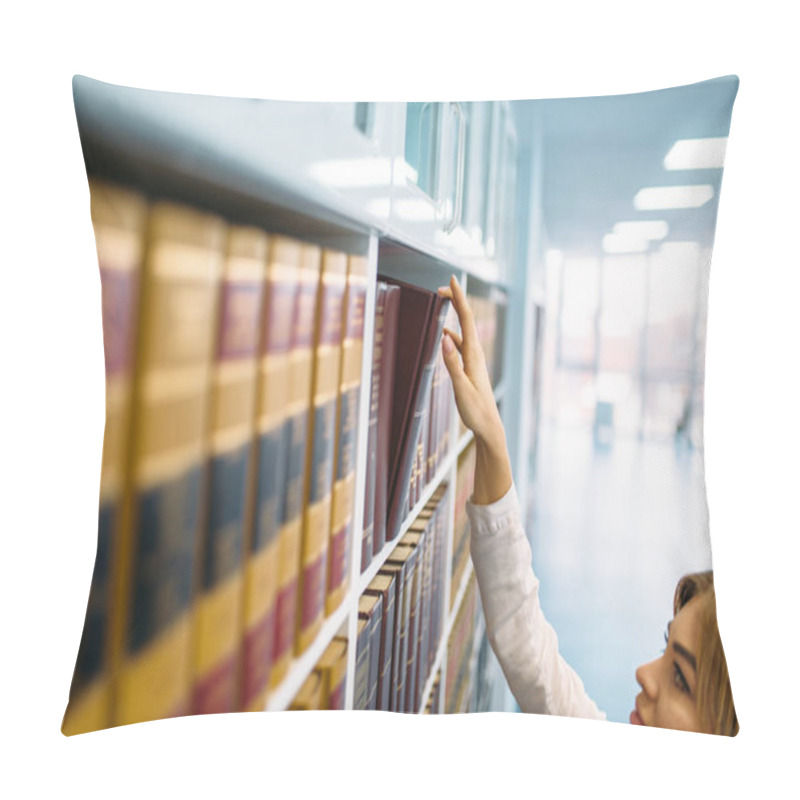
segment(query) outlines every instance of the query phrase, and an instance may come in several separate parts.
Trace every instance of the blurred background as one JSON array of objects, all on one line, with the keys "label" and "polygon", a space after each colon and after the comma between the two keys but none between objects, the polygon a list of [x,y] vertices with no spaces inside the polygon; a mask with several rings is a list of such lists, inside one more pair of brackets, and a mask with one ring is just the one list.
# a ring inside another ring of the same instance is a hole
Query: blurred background
[{"label": "blurred background", "polygon": [[724,110],[734,78],[671,91],[632,96],[517,103],[515,109],[524,138],[536,144],[540,196],[533,219],[542,234],[533,269],[543,295],[534,325],[539,357],[532,377],[534,402],[529,465],[528,524],[543,608],[559,636],[562,653],[582,677],[590,694],[612,720],[626,722],[639,689],[634,677],[636,667],[660,655],[676,582],[683,573],[711,568],[703,454],[703,388],[709,270],[729,122]]}]

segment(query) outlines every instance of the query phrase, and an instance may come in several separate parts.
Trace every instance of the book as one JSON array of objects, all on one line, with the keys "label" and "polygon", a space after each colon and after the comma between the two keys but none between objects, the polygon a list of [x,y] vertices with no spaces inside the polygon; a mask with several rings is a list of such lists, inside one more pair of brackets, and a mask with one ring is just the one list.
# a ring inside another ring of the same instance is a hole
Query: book
[{"label": "book", "polygon": [[390,472],[388,495],[387,539],[393,539],[398,534],[403,517],[410,510],[409,501],[411,475],[415,461],[419,454],[418,445],[425,409],[428,403],[433,368],[449,302],[435,293],[382,275],[381,279],[401,288],[396,330],[391,433],[389,453]]},{"label": "book", "polygon": [[452,558],[451,563],[451,584],[450,605],[454,602],[463,574],[470,559],[469,544],[469,524],[466,512],[466,502],[472,494],[474,486],[475,452],[475,445],[473,440],[459,456],[457,466],[456,488],[454,516]]},{"label": "book", "polygon": [[317,322],[315,326],[310,415],[304,494],[303,523],[301,541],[301,561],[295,654],[299,655],[305,651],[320,629],[325,611],[327,565],[331,526],[335,426],[339,393],[339,377],[342,337],[342,321],[348,259],[345,253],[324,249],[319,285]]},{"label": "book", "polygon": [[387,567],[395,564],[401,567],[404,586],[403,591],[404,596],[401,616],[403,644],[401,645],[403,656],[397,667],[402,679],[404,689],[402,702],[396,710],[413,713],[416,700],[416,663],[418,648],[419,601],[421,584],[418,569],[418,552],[415,547],[398,544],[389,556]]},{"label": "book", "polygon": [[277,686],[285,676],[294,651],[297,623],[298,594],[304,502],[305,475],[307,470],[314,336],[322,252],[319,247],[302,243],[297,274],[297,285],[292,306],[292,329],[288,376],[289,396],[286,412],[288,443],[286,466],[286,487],[283,505],[283,516],[279,533],[279,568],[272,669],[270,675],[270,686]]},{"label": "book", "polygon": [[120,545],[115,556],[115,587],[113,603],[112,646],[114,725],[120,725],[185,714],[190,711],[191,683],[191,608],[201,505],[201,478],[205,462],[205,436],[216,311],[223,260],[226,225],[221,218],[173,203],[157,202],[150,209],[146,254],[142,274],[139,332],[134,381],[130,472],[126,485]]},{"label": "book", "polygon": [[386,287],[382,315],[376,310],[375,329],[381,329],[377,434],[373,542],[373,554],[377,555],[385,546],[387,539],[388,493],[389,492],[391,435],[393,415],[393,401],[394,369],[397,335],[397,322],[399,310],[400,288],[378,281],[378,287]]},{"label": "book", "polygon": [[200,560],[200,585],[194,601],[194,680],[192,710],[195,714],[232,712],[237,706],[238,677],[243,571],[243,533],[252,441],[254,437],[254,413],[257,382],[257,362],[268,239],[265,232],[254,227],[230,226],[228,233],[227,250],[222,277],[209,411],[209,449],[205,490],[206,506],[201,525]]},{"label": "book", "polygon": [[369,699],[370,646],[370,625],[369,620],[360,616],[357,624],[356,657],[354,683],[354,693],[353,706],[354,710],[366,710]]},{"label": "book", "polygon": [[375,527],[376,486],[378,419],[380,387],[381,359],[383,348],[384,315],[387,285],[379,281],[376,286],[375,310],[370,391],[370,405],[367,438],[367,451],[365,477],[364,510],[362,529],[361,572],[365,571],[371,562],[374,553],[380,550],[383,545],[377,546]]},{"label": "book", "polygon": [[347,279],[342,328],[342,342],[337,419],[335,427],[334,462],[334,481],[332,493],[326,604],[325,611],[329,616],[341,604],[349,584],[350,562],[354,523],[354,501],[359,403],[363,349],[364,320],[367,283],[367,257],[351,255],[348,259]]},{"label": "book", "polygon": [[390,711],[391,707],[393,650],[395,638],[395,600],[396,596],[394,575],[378,573],[372,580],[364,591],[365,595],[377,594],[382,598],[381,609],[379,656],[379,666],[376,692],[376,710]]},{"label": "book", "polygon": [[139,286],[147,213],[147,200],[140,194],[96,178],[89,178],[90,206],[98,259],[102,294],[102,318],[105,364],[105,428],[101,466],[97,548],[86,614],[62,730],[66,736],[109,727],[111,715],[111,682],[108,637],[112,563],[115,558],[129,446],[131,399],[138,315]]},{"label": "book", "polygon": [[[286,533],[292,529],[285,525],[288,457],[293,426],[290,403],[291,393],[293,318],[303,251],[302,243],[283,236],[271,235],[263,301],[262,326],[259,355],[258,392],[255,412],[256,444],[252,452],[253,467],[250,477],[250,498],[246,507],[245,542],[246,562],[243,606],[240,709],[255,711],[264,710],[275,651],[277,604],[279,578],[286,582],[292,573],[287,569],[280,576],[279,563],[280,532]],[[283,544],[291,551],[284,537]]]},{"label": "book", "polygon": [[379,675],[381,664],[381,626],[383,614],[383,599],[381,594],[363,594],[359,599],[359,606],[358,610],[359,620],[364,619],[367,623],[367,628],[370,652],[367,686],[366,710],[377,710]]},{"label": "book", "polygon": [[289,706],[289,710],[300,711],[310,711],[323,709],[325,701],[324,694],[325,685],[322,673],[319,669],[314,669],[306,679],[295,697]]},{"label": "book", "polygon": [[403,711],[405,706],[405,688],[407,653],[407,628],[409,616],[406,598],[405,576],[406,568],[405,562],[391,562],[387,560],[382,566],[378,575],[387,576],[391,578],[394,589],[394,622],[389,697],[389,711]]},{"label": "book", "polygon": [[348,642],[346,637],[336,636],[323,653],[318,662],[316,668],[321,674],[323,684],[322,689],[322,708],[329,710],[344,710],[347,673],[347,664]]}]

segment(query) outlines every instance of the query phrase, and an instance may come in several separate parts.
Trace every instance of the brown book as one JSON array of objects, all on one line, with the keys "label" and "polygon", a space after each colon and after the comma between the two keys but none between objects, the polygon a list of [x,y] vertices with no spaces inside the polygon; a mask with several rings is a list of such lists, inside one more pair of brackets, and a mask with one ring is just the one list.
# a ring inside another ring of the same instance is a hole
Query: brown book
[{"label": "brown book", "polygon": [[381,632],[381,627],[383,608],[383,600],[381,594],[363,594],[359,599],[359,619],[367,620],[367,625],[370,652],[368,676],[368,687],[366,705],[366,710],[375,710],[377,706],[377,695],[381,662],[380,658]]},{"label": "brown book", "polygon": [[336,636],[325,650],[319,660],[316,668],[320,673],[323,681],[322,694],[322,708],[329,710],[345,710],[345,698],[347,663],[348,641],[346,637]]},{"label": "brown book", "polygon": [[380,664],[378,675],[376,695],[376,710],[390,711],[392,685],[391,681],[393,652],[395,628],[395,578],[393,574],[378,574],[373,578],[365,591],[365,595],[375,594],[381,597],[382,616],[380,626],[379,660]]},{"label": "brown book", "polygon": [[[393,416],[394,372],[400,293],[400,288],[379,281],[378,286],[386,286],[382,323],[378,409],[373,540],[373,554],[377,555],[383,548],[387,540],[388,497],[390,474],[391,432]],[[380,319],[376,317],[376,330],[381,323]]]},{"label": "brown book", "polygon": [[398,534],[403,518],[409,508],[409,494],[411,475],[418,453],[419,434],[429,397],[433,368],[449,302],[434,292],[392,278],[381,278],[401,288],[396,339],[391,435],[389,452],[390,472],[388,497],[387,538],[392,539]]},{"label": "brown book", "polygon": [[376,287],[375,311],[370,392],[370,405],[367,438],[367,451],[365,475],[364,509],[361,546],[361,572],[365,571],[371,562],[375,548],[375,510],[377,439],[381,357],[383,350],[383,333],[386,292],[386,284],[379,282]]}]

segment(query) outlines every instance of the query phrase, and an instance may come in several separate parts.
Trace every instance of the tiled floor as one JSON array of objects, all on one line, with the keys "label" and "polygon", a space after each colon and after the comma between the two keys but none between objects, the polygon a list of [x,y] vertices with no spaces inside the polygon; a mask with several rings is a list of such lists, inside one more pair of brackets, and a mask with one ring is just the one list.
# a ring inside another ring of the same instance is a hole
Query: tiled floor
[{"label": "tiled floor", "polygon": [[535,498],[527,526],[532,543],[534,568],[541,582],[541,606],[558,634],[561,652],[581,676],[590,695],[612,721],[627,722],[638,688],[634,675],[636,667],[661,654],[665,627],[672,614],[672,598],[676,582],[682,574],[711,567],[702,454],[672,443],[650,443],[631,440],[616,441],[608,448],[594,446],[591,431],[546,429],[541,431],[536,483],[530,490]]}]

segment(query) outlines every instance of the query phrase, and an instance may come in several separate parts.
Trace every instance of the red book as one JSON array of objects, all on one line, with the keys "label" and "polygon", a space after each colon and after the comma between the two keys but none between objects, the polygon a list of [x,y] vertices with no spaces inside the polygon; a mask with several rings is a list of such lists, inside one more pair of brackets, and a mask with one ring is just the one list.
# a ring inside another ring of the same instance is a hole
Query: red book
[{"label": "red book", "polygon": [[393,279],[381,277],[389,283],[400,287],[400,299],[396,337],[391,435],[389,453],[390,472],[388,496],[387,539],[393,539],[398,533],[403,517],[409,506],[409,494],[411,475],[418,452],[417,447],[425,410],[428,403],[434,364],[449,302],[434,292]]},{"label": "red book", "polygon": [[[393,392],[397,321],[399,311],[400,291],[398,287],[379,282],[377,287],[386,286],[382,322],[382,334],[380,359],[375,484],[373,543],[373,554],[378,554],[383,548],[387,540],[386,532],[388,509],[388,489],[389,485],[391,429],[393,414]],[[381,318],[376,316],[376,332]]]},{"label": "red book", "polygon": [[370,394],[370,407],[367,440],[367,455],[365,481],[364,508],[362,531],[362,544],[361,567],[362,572],[367,568],[373,557],[374,548],[376,476],[378,421],[381,358],[383,347],[383,326],[387,286],[379,282],[376,287],[376,304]]}]

